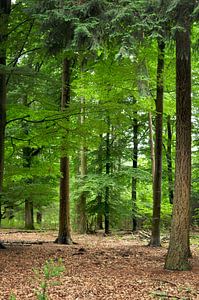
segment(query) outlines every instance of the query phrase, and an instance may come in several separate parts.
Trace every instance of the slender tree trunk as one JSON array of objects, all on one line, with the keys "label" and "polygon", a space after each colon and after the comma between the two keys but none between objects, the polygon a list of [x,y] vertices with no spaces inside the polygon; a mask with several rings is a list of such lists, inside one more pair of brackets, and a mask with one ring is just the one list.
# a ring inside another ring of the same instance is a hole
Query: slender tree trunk
[{"label": "slender tree trunk", "polygon": [[[29,230],[33,230],[34,228],[34,214],[33,209],[34,211],[33,204],[33,203],[31,199],[31,195],[25,199],[25,217],[24,215],[25,223],[25,229]],[[33,149],[31,147],[27,146],[25,147],[23,147],[23,167],[28,169],[29,170],[31,168],[32,160]],[[29,130],[27,124],[25,123],[26,124],[22,124],[24,133],[27,137],[28,139]],[[28,99],[26,94],[23,98],[23,105],[26,107],[28,107]],[[27,179],[25,181],[27,185],[32,184],[32,179]]]},{"label": "slender tree trunk", "polygon": [[36,218],[37,224],[41,225],[42,223],[42,212],[41,211],[37,211]]},{"label": "slender tree trunk", "polygon": [[[133,171],[137,172],[136,171],[138,166],[138,125],[137,116],[137,112],[135,112],[136,117],[133,120]],[[136,219],[137,206],[136,202],[137,198],[137,178],[138,177],[134,176],[132,178],[132,230],[133,232],[136,231],[137,227],[137,217]]]},{"label": "slender tree trunk", "polygon": [[148,115],[149,121],[149,139],[150,147],[151,161],[152,175],[152,179],[154,183],[155,169],[155,153],[154,149],[153,134],[152,116],[151,112],[150,111]]},{"label": "slender tree trunk", "polygon": [[153,186],[153,212],[152,227],[152,231],[150,243],[150,246],[160,246],[160,222],[161,200],[161,192],[162,170],[162,125],[163,103],[163,87],[164,89],[163,83],[164,61],[164,53],[165,45],[162,40],[158,40],[158,53],[157,76],[157,85],[156,108],[156,129],[155,152],[155,170]]},{"label": "slender tree trunk", "polygon": [[[78,232],[82,234],[86,233],[87,229],[87,225],[86,206],[86,193],[87,192],[83,191],[80,196],[78,200],[77,207],[77,226]],[[82,180],[82,184],[84,184],[87,172],[87,162],[86,147],[83,145],[85,144],[83,140],[81,147],[80,154],[80,175]],[[81,100],[81,111],[80,124],[83,125],[85,121],[85,100],[83,97]]]},{"label": "slender tree trunk", "polygon": [[[69,186],[69,156],[65,153],[66,151],[65,147],[66,143],[63,143],[61,151],[62,151],[60,161],[60,175],[61,173],[60,182],[60,192],[59,215],[59,229],[58,238],[54,242],[61,244],[72,244],[71,234],[70,219],[70,209]],[[61,109],[64,112],[69,107],[70,101],[70,59],[65,58],[63,62],[62,88]],[[67,138],[68,132],[66,132],[66,140]],[[67,121],[69,122],[69,117]]]},{"label": "slender tree trunk", "polygon": [[[110,206],[109,202],[110,194],[110,187],[108,186],[106,186],[105,193],[105,205],[104,209],[105,225],[105,234],[109,234],[110,232]],[[107,177],[110,173],[111,169],[110,157],[111,159],[110,148],[110,118],[109,116],[107,121],[108,125],[108,130],[106,136],[106,173]]]},{"label": "slender tree trunk", "polygon": [[[0,227],[1,225],[2,214],[1,207],[2,203],[1,202],[1,196],[3,188],[4,166],[4,148],[5,138],[6,116],[6,97],[7,93],[6,88],[6,74],[1,72],[0,77]],[[8,20],[11,8],[11,0],[1,0],[0,3],[0,64],[4,66],[6,66],[6,49],[5,42],[7,38],[7,36]],[[5,247],[0,241],[0,249],[5,249]]]},{"label": "slender tree trunk", "polygon": [[[1,201],[3,185],[4,169],[4,149],[5,137],[6,117],[6,75],[4,74],[0,74],[0,225],[1,227],[2,213],[1,208],[2,204]],[[5,62],[3,62],[3,58],[0,57],[0,64],[4,64],[5,66]]]},{"label": "slender tree trunk", "polygon": [[168,181],[168,188],[169,200],[172,205],[173,203],[173,182],[172,165],[172,150],[171,152],[172,138],[171,122],[171,118],[170,115],[168,115],[167,120],[167,133],[168,139],[166,153],[167,163]]},{"label": "slender tree trunk", "polygon": [[189,242],[190,205],[191,173],[191,61],[190,30],[189,17],[187,17],[187,6],[184,2],[179,13],[182,18],[181,23],[184,29],[176,32],[176,157],[175,180],[174,195],[173,212],[171,228],[170,242],[165,264],[165,269],[176,270],[186,270],[190,269],[190,265],[188,259],[190,253]]},{"label": "slender tree trunk", "polygon": [[[0,225],[1,227],[2,212],[1,207],[2,205],[1,200],[3,187],[4,167],[4,150],[5,138],[6,116],[6,98],[7,94],[6,85],[6,73],[2,72],[0,75]],[[11,0],[1,0],[0,3],[0,65],[6,66],[6,46],[5,44],[7,37],[8,19],[10,14],[11,6]],[[4,246],[0,244],[0,247],[4,248]]]},{"label": "slender tree trunk", "polygon": [[59,218],[59,232],[57,240],[55,242],[59,243],[60,244],[68,244],[68,245],[72,244],[71,234],[70,223],[70,215],[69,194],[69,157],[65,156],[60,158],[60,171],[62,175],[60,179],[60,197]]},{"label": "slender tree trunk", "polygon": [[[103,224],[102,201],[102,193],[103,192],[99,191],[97,197],[98,210],[97,213],[97,228],[99,229],[103,229]],[[98,159],[98,174],[101,175],[102,175],[103,165],[102,161],[103,157],[102,152],[103,151],[102,147],[102,143],[103,139],[102,135],[100,135],[100,143],[98,151],[98,156],[97,161]]]},{"label": "slender tree trunk", "polygon": [[102,230],[103,228],[103,220],[102,205],[102,194],[103,193],[99,192],[96,199],[97,201],[98,208],[97,217],[97,228],[98,230]]}]

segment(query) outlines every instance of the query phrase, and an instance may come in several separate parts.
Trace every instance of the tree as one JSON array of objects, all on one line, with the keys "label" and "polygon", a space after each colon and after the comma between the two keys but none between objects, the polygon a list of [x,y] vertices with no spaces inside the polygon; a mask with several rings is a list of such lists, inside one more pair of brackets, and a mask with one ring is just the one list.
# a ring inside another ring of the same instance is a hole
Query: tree
[{"label": "tree", "polygon": [[179,27],[176,32],[175,38],[176,42],[176,155],[175,184],[174,191],[173,212],[169,247],[165,263],[165,268],[172,270],[186,270],[190,269],[189,258],[190,253],[189,244],[190,203],[191,175],[191,44],[190,40],[191,14],[195,4],[194,0],[191,1],[183,0],[176,5],[176,22]]},{"label": "tree", "polygon": [[[77,212],[77,229],[80,234],[86,233],[87,227],[86,205],[86,191],[82,191],[78,199],[77,200],[77,204],[76,208]],[[82,144],[80,150],[80,168],[79,166],[80,171],[80,175],[82,184],[84,184],[86,178],[87,170],[87,155],[86,151],[85,142],[83,138]],[[85,122],[85,100],[82,96],[81,99],[81,107],[80,124],[83,126]]]},{"label": "tree", "polygon": [[160,221],[161,199],[161,191],[162,169],[162,134],[163,120],[162,122],[163,114],[163,83],[164,61],[164,54],[165,44],[163,40],[159,38],[158,43],[158,53],[157,76],[157,84],[156,107],[156,124],[155,128],[156,128],[155,151],[155,170],[153,184],[153,212],[152,227],[152,231],[150,243],[150,246],[160,246]]},{"label": "tree", "polygon": [[[68,245],[72,244],[71,232],[70,223],[70,209],[69,186],[69,177],[70,179],[69,170],[69,158],[66,147],[67,141],[67,137],[68,133],[66,130],[66,137],[65,142],[62,146],[62,151],[60,161],[60,195],[59,218],[59,230],[58,237],[55,242],[61,244],[68,244]],[[66,111],[69,106],[70,102],[70,84],[71,64],[71,60],[66,57],[63,61],[62,87],[61,108],[62,112]],[[69,121],[68,118],[67,116],[67,121]]]},{"label": "tree", "polygon": [[[105,230],[105,234],[109,234],[110,232],[110,187],[107,185],[105,188],[105,195],[104,212]],[[110,163],[111,158],[111,154],[110,135],[110,125],[111,127],[110,121],[110,117],[108,114],[107,119],[107,124],[106,143],[106,168],[105,166],[106,172],[106,176],[110,176],[111,170],[111,161]]]},{"label": "tree", "polygon": [[[135,116],[133,120],[133,170],[136,173],[138,166],[138,127],[137,112],[135,112]],[[137,208],[136,210],[137,190],[137,177],[133,175],[132,180],[132,220],[132,230],[133,232],[136,231],[137,227],[137,221],[136,214]],[[137,101],[134,101],[134,105],[136,102]]]},{"label": "tree", "polygon": [[172,136],[171,121],[171,117],[169,114],[167,117],[167,148],[163,143],[164,148],[165,148],[167,163],[168,182],[168,191],[170,204],[173,204],[173,181],[172,164]]},{"label": "tree", "polygon": [[[2,214],[1,209],[1,195],[3,187],[4,165],[4,147],[5,138],[6,116],[6,100],[7,96],[6,85],[6,74],[5,70],[6,62],[6,42],[7,38],[8,20],[10,14],[11,8],[11,0],[2,0],[0,3],[0,58],[0,64],[1,68],[0,77],[0,225],[1,223],[1,218]],[[0,242],[0,248],[4,247]]]}]

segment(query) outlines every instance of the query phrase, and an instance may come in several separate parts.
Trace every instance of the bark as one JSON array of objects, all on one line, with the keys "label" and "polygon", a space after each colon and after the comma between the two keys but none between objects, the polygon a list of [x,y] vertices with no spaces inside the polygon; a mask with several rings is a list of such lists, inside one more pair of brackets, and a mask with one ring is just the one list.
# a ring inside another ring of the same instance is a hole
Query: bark
[{"label": "bark", "polygon": [[[136,203],[137,197],[137,178],[138,177],[134,176],[132,178],[132,230],[133,232],[136,231],[137,227],[137,221],[136,217],[137,207]],[[137,172],[136,171],[138,166],[138,122],[136,116],[133,121],[133,171]],[[135,112],[135,115],[137,115],[137,112]]]},{"label": "bark", "polygon": [[172,205],[173,203],[173,182],[172,165],[172,151],[171,147],[172,143],[172,137],[171,124],[171,120],[170,115],[168,115],[167,120],[167,133],[168,139],[166,153],[167,163],[168,181],[168,187],[169,201]]},{"label": "bark", "polygon": [[[110,232],[110,203],[109,205],[110,197],[110,187],[108,186],[106,186],[105,191],[105,205],[104,209],[105,225],[105,234],[109,234]],[[110,151],[110,117],[108,117],[108,131],[106,135],[106,175],[109,176],[111,169],[111,165],[110,160],[111,156]]]},{"label": "bark", "polygon": [[161,193],[162,171],[162,125],[163,103],[163,98],[164,88],[163,83],[164,61],[164,53],[165,45],[162,40],[158,40],[158,53],[157,76],[157,85],[156,108],[156,122],[155,129],[156,133],[155,146],[155,169],[153,185],[153,207],[152,230],[150,243],[150,246],[156,246],[154,247],[160,246],[160,223],[161,201]]},{"label": "bark", "polygon": [[[87,225],[86,206],[86,193],[87,192],[83,191],[80,196],[78,200],[77,207],[77,228],[78,232],[82,234],[86,233],[87,229]],[[83,145],[85,144],[83,140],[81,147],[80,154],[80,174],[82,182],[83,185],[84,183],[87,172],[87,162],[86,147]],[[80,124],[83,125],[85,121],[85,107],[84,109],[85,104],[85,100],[83,97],[81,100],[81,111]]]},{"label": "bark", "polygon": [[[32,230],[34,229],[34,222],[33,203],[31,199],[31,196],[29,196],[29,197],[25,199],[25,229]],[[32,148],[28,146],[24,147],[23,148],[23,167],[29,169],[31,168],[32,160],[32,156],[33,152],[34,152]],[[28,138],[29,131],[28,127],[26,123],[22,124],[24,133],[27,137]],[[26,94],[23,98],[23,105],[27,107],[28,105],[28,99]],[[25,183],[28,185],[28,184],[32,184],[32,179],[26,179]]]},{"label": "bark", "polygon": [[103,193],[99,192],[96,199],[97,201],[98,208],[97,217],[97,228],[98,230],[102,230],[103,228],[103,221],[102,206],[102,194]]},{"label": "bark", "polygon": [[40,211],[38,211],[36,216],[37,224],[41,225],[42,221],[42,212]]},{"label": "bark", "polygon": [[[59,229],[58,238],[54,242],[61,244],[72,244],[71,234],[70,219],[70,209],[69,186],[69,158],[65,151],[66,143],[63,143],[61,151],[62,151],[60,161],[60,175],[61,173],[60,182],[60,190],[59,213]],[[70,59],[65,58],[63,62],[62,85],[61,109],[64,112],[69,107],[70,101]],[[68,132],[66,132],[66,141],[67,139]],[[66,121],[69,122],[69,117]]]},{"label": "bark", "polygon": [[[6,97],[7,93],[6,84],[6,73],[1,72],[0,77],[0,226],[1,224],[2,215],[1,206],[1,196],[3,187],[4,167],[4,150],[5,138],[6,116]],[[7,38],[8,20],[11,8],[11,0],[1,0],[0,3],[0,65],[6,66],[6,47],[5,43]]]},{"label": "bark", "polygon": [[33,230],[34,229],[34,225],[33,210],[33,203],[30,199],[26,199],[25,202],[25,229],[29,230]]},{"label": "bark", "polygon": [[[190,254],[189,241],[190,206],[191,173],[191,62],[190,29],[189,18],[184,16],[185,12],[187,17],[187,6],[184,4],[179,12],[183,20],[181,24],[185,29],[181,31],[177,31],[176,36],[176,159],[175,180],[174,195],[173,212],[171,228],[170,242],[165,264],[165,269],[176,270],[186,270],[190,269],[190,266],[188,258]],[[182,9],[184,9],[184,15],[182,10]]]},{"label": "bark", "polygon": [[60,179],[60,197],[59,218],[59,230],[58,237],[55,242],[59,244],[66,244],[68,245],[72,244],[71,234],[70,223],[70,212],[69,191],[69,157],[65,156],[60,158],[60,171],[62,176]]},{"label": "bark", "polygon": [[151,112],[150,111],[148,115],[149,121],[149,139],[150,147],[151,161],[152,175],[152,179],[154,183],[155,169],[155,153],[154,149],[153,134],[152,116]]},{"label": "bark", "polygon": [[[97,217],[97,228],[99,229],[103,229],[103,221],[102,204],[102,191],[98,192],[97,198],[96,198],[98,206]],[[103,139],[102,135],[100,135],[100,143],[98,151],[98,156],[97,161],[98,159],[98,174],[101,175],[102,175],[103,166],[102,161],[103,157],[102,152],[103,151],[102,147],[102,143]]]}]

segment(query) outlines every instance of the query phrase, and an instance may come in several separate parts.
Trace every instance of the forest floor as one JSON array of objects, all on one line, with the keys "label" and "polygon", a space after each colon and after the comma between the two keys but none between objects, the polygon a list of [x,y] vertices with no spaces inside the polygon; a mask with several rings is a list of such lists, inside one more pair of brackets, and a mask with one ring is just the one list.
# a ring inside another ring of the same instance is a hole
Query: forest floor
[{"label": "forest floor", "polygon": [[[144,234],[119,234],[105,237],[101,234],[93,235],[73,235],[73,239],[77,244],[70,246],[58,245],[53,243],[57,235],[56,232],[29,232],[14,230],[4,230],[0,231],[0,240],[5,242],[7,249],[0,251],[0,300],[17,299],[17,300],[32,299],[38,299],[36,295],[42,282],[42,273],[43,267],[47,261],[52,260],[56,266],[60,258],[65,269],[60,276],[47,280],[47,289],[48,299],[53,300],[59,299],[78,300],[93,300],[97,299],[112,300],[133,299],[133,300],[156,299],[173,299],[190,300],[195,299],[199,300],[199,246],[196,242],[192,244],[192,251],[193,257],[191,260],[192,270],[184,272],[168,271],[164,270],[164,262],[167,249],[167,242],[160,248],[155,248],[147,247],[147,241],[143,238]],[[35,268],[40,274],[36,275]],[[12,293],[16,297],[9,297]]]}]

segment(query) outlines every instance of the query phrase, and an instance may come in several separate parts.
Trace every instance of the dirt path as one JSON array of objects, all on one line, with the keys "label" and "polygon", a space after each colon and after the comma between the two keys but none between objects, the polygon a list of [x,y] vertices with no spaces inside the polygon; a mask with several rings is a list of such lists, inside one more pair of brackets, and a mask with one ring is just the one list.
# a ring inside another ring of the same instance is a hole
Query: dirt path
[{"label": "dirt path", "polygon": [[[58,280],[60,284],[48,287],[49,299],[54,300],[58,299],[79,300],[93,300],[98,299],[110,300],[134,299],[132,300],[155,299],[180,299],[182,300],[195,299],[199,300],[199,253],[196,247],[193,248],[192,271],[184,272],[180,272],[166,271],[163,269],[166,252],[166,248],[157,249],[147,247],[137,238],[131,235],[106,237],[93,235],[73,236],[74,239],[78,244],[71,246],[64,246],[52,244],[56,237],[56,233],[50,232],[32,232],[34,233],[22,232],[5,231],[0,233],[0,240],[18,242],[18,244],[8,244],[6,250],[0,250],[1,267],[0,270],[0,300],[9,300],[11,293],[15,294],[17,300],[30,299],[37,299],[35,293],[38,288],[38,284],[33,269],[41,270],[47,260],[52,259],[56,262],[60,257],[65,267],[65,271]],[[38,242],[38,244],[19,244],[20,241]],[[39,244],[42,241],[46,243]]]}]

